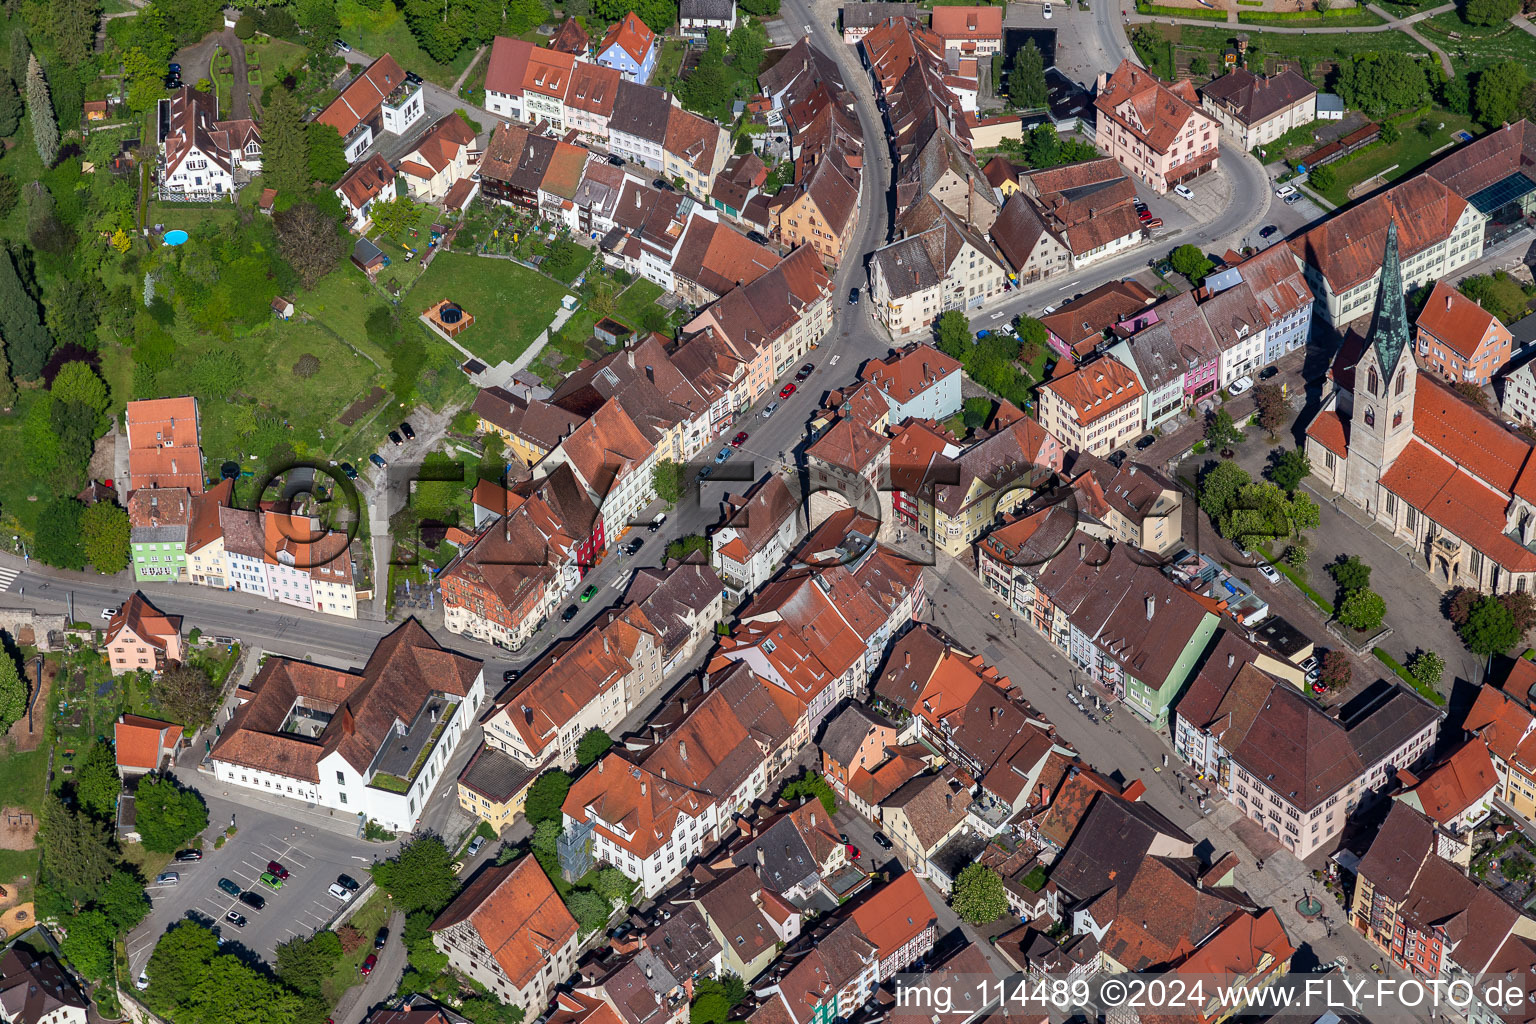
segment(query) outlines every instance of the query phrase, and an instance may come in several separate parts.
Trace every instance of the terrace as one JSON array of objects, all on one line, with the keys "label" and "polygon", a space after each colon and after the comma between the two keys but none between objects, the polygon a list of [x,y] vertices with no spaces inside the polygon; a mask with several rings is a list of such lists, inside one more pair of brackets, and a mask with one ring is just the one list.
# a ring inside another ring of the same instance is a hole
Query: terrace
[{"label": "terrace", "polygon": [[390,736],[375,757],[370,786],[385,791],[403,793],[408,791],[433,751],[439,738],[456,711],[459,703],[443,696],[433,696],[426,701],[409,726],[397,720]]}]

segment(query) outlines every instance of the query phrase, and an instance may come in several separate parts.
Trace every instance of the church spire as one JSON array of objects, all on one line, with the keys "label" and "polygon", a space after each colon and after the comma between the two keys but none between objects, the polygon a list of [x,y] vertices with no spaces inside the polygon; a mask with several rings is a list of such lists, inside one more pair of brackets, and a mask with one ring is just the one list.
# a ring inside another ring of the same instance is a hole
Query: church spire
[{"label": "church spire", "polygon": [[1409,346],[1410,330],[1399,258],[1397,225],[1394,218],[1389,224],[1377,298],[1369,334],[1385,379],[1391,379],[1400,355]]}]

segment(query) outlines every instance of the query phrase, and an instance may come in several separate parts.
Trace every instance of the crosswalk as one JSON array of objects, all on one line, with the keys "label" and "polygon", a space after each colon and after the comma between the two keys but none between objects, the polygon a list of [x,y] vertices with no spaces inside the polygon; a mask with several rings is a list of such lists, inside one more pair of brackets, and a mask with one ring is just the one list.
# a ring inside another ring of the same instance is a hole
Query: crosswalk
[{"label": "crosswalk", "polygon": [[0,567],[0,592],[8,590],[16,578],[21,574],[19,570],[2,567]]}]

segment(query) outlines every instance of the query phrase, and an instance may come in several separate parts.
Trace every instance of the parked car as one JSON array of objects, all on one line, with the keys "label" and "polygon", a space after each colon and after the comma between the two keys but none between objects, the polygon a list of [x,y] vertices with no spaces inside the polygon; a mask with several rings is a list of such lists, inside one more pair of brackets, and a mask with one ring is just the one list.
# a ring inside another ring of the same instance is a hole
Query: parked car
[{"label": "parked car", "polygon": [[1151,434],[1147,434],[1140,438],[1135,443],[1135,448],[1139,451],[1143,451],[1150,447],[1155,443],[1156,439],[1155,435]]},{"label": "parked car", "polygon": [[598,593],[598,587],[594,584],[587,587],[580,596],[580,601],[584,603],[588,602]]},{"label": "parked car", "polygon": [[337,39],[335,43],[337,50],[342,53],[346,53],[351,51],[350,45],[341,39]]},{"label": "parked car", "polygon": [[387,927],[381,927],[377,933],[374,942],[374,948],[377,950],[381,949],[386,945],[389,935],[389,931]]},{"label": "parked car", "polygon": [[392,444],[398,447],[403,446],[404,441],[400,433],[392,429],[388,434],[388,438]]},{"label": "parked car", "polygon": [[1280,574],[1274,569],[1272,565],[1260,563],[1257,568],[1260,574],[1269,582],[1277,585],[1280,581]]},{"label": "parked car", "polygon": [[807,363],[796,374],[795,380],[801,382],[808,378],[814,371],[815,367],[813,363]]},{"label": "parked car", "polygon": [[337,875],[337,883],[341,885],[349,891],[354,892],[358,891],[360,887],[359,883],[349,875],[343,873]]},{"label": "parked car", "polygon": [[727,446],[722,448],[715,458],[715,463],[719,464],[723,463],[730,458],[734,450],[731,447]]},{"label": "parked car", "polygon": [[175,886],[179,884],[179,874],[175,872],[163,872],[156,876],[156,884],[164,886]]},{"label": "parked car", "polygon": [[370,975],[377,962],[377,955],[370,953],[360,967],[360,973],[364,976]]},{"label": "parked car", "polygon": [[328,889],[328,893],[333,897],[345,902],[350,900],[352,896],[352,892],[338,883],[332,883]]},{"label": "parked car", "polygon": [[476,836],[471,842],[468,847],[466,853],[468,857],[472,858],[478,854],[480,850],[484,846],[485,838],[482,836]]},{"label": "parked car", "polygon": [[1187,200],[1193,200],[1194,196],[1193,191],[1183,184],[1179,184],[1174,187],[1173,191],[1179,196]]},{"label": "parked car", "polygon": [[748,439],[749,435],[746,431],[742,431],[735,436],[730,443],[732,447],[739,447]]},{"label": "parked car", "polygon": [[875,831],[872,837],[876,844],[885,850],[891,850],[894,846],[887,836],[882,831]]},{"label": "parked car", "polygon": [[667,513],[658,513],[647,526],[647,531],[651,533],[657,532],[667,520]]},{"label": "parked car", "polygon": [[638,552],[642,548],[644,541],[643,537],[635,536],[625,547],[626,553],[632,556]]},{"label": "parked car", "polygon": [[1117,450],[1109,455],[1105,460],[1117,469],[1121,467],[1126,460],[1128,454],[1123,450]]},{"label": "parked car", "polygon": [[762,233],[754,230],[747,232],[747,238],[754,242],[765,245],[769,243],[768,237]]},{"label": "parked car", "polygon": [[117,614],[119,608],[104,608],[101,613],[101,619],[104,621],[108,621]]},{"label": "parked car", "polygon": [[290,874],[289,870],[280,863],[274,860],[267,863],[267,871],[276,877],[283,880],[287,880]]},{"label": "parked car", "polygon": [[578,613],[578,609],[575,605],[571,605],[561,614],[562,621],[567,622],[571,621]]},{"label": "parked car", "polygon": [[412,425],[408,422],[401,422],[399,429],[406,439],[413,440],[417,437]]},{"label": "parked car", "polygon": [[659,177],[652,181],[653,187],[662,190],[672,192],[678,191],[672,183],[663,178]]},{"label": "parked car", "polygon": [[386,468],[388,465],[387,461],[380,455],[375,453],[369,455],[369,462],[379,468]]},{"label": "parked car", "polygon": [[1241,395],[1251,389],[1254,383],[1251,377],[1245,376],[1232,382],[1227,389],[1230,395],[1235,396]]},{"label": "parked car", "polygon": [[1147,230],[1154,230],[1162,228],[1164,225],[1162,218],[1156,217],[1151,218],[1143,223],[1143,227]]},{"label": "parked car", "polygon": [[235,897],[239,897],[242,891],[240,887],[234,882],[226,878],[220,878],[217,883],[219,889],[229,895]]},{"label": "parked car", "polygon": [[611,166],[621,167],[625,165],[625,159],[615,154],[609,156],[607,161]]},{"label": "parked car", "polygon": [[1275,192],[1276,197],[1284,200],[1289,198],[1298,194],[1297,188],[1289,184],[1285,184],[1277,188]]},{"label": "parked car", "polygon": [[341,470],[348,479],[358,479],[358,471],[349,463],[343,461],[340,465]]},{"label": "parked car", "polygon": [[1279,230],[1277,226],[1273,225],[1267,225],[1260,229],[1259,235],[1263,239],[1267,239],[1276,234]]},{"label": "parked car", "polygon": [[1286,197],[1283,201],[1287,205],[1294,205],[1300,201],[1303,197],[1298,193]]},{"label": "parked car", "polygon": [[148,989],[149,982],[146,971],[142,971],[136,980],[135,987],[141,991]]},{"label": "parked car", "polygon": [[1144,223],[1152,219],[1152,215],[1149,209],[1143,206],[1137,209],[1138,220]]},{"label": "parked car", "polygon": [[1264,368],[1259,374],[1259,380],[1267,380],[1272,378],[1278,374],[1278,368],[1272,365]]},{"label": "parked car", "polygon": [[519,670],[512,669],[504,671],[503,676],[503,682],[505,686],[516,681],[520,674]]},{"label": "parked car", "polygon": [[202,851],[189,849],[181,851],[176,854],[174,859],[178,862],[185,863],[200,861],[203,857]]},{"label": "parked car", "polygon": [[238,928],[244,928],[248,922],[246,917],[236,911],[232,910],[226,913],[224,920]]},{"label": "parked car", "polygon": [[259,880],[265,885],[275,891],[281,889],[284,884],[283,880],[271,872],[263,872]]},{"label": "parked car", "polygon": [[768,418],[772,416],[779,406],[779,402],[770,402],[764,409],[762,413],[763,418]]},{"label": "parked car", "polygon": [[265,903],[265,898],[257,893],[249,891],[245,891],[240,894],[239,898],[240,902],[258,911],[264,909]]},{"label": "parked car", "polygon": [[849,305],[856,305],[859,300],[859,289],[855,287],[850,290],[848,298]]},{"label": "parked car", "polygon": [[780,399],[787,399],[797,391],[797,385],[793,383],[788,383],[781,388],[779,392]]}]

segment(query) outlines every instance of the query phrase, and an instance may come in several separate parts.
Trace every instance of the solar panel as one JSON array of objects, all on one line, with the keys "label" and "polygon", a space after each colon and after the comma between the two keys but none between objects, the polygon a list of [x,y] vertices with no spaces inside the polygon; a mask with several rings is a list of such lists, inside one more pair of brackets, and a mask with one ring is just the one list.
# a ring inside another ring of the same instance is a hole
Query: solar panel
[{"label": "solar panel", "polygon": [[1515,201],[1536,190],[1536,182],[1522,172],[1516,172],[1470,196],[1469,202],[1481,213],[1489,214]]}]

